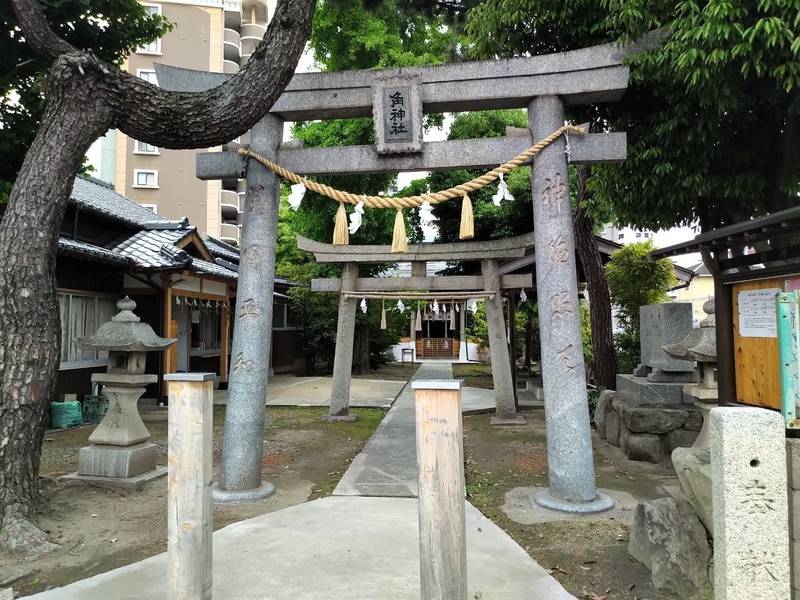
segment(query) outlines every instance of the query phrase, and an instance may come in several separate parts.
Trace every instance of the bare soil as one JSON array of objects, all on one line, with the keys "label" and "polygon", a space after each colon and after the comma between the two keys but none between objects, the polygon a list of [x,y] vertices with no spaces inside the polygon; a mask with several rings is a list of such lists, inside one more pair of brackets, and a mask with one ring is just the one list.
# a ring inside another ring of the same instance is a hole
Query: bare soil
[{"label": "bare soil", "polygon": [[[502,509],[507,492],[517,487],[547,486],[547,452],[543,410],[526,411],[528,425],[518,427],[490,427],[488,415],[464,416],[464,439],[468,498],[479,510],[504,530],[571,593],[582,600],[675,600],[676,596],[657,591],[651,585],[649,571],[627,554],[629,529],[623,522],[605,519],[595,521],[569,520],[523,525],[509,518]],[[651,499],[665,496],[662,486],[675,482],[667,466],[636,465],[607,450],[595,453],[598,487],[628,492],[638,499]]]},{"label": "bare soil", "polygon": [[[86,444],[94,426],[47,433],[41,464],[45,502],[38,522],[62,548],[43,557],[19,557],[0,553],[0,587],[13,585],[15,592],[25,595],[60,586],[140,560],[166,550],[166,477],[153,481],[137,492],[105,489],[78,484],[65,484],[58,476],[76,471],[78,450]],[[323,422],[320,417],[327,412],[327,408],[269,407],[264,439],[263,478],[275,484],[276,494],[263,502],[254,504],[214,506],[214,528],[218,529],[234,522],[260,515],[330,494],[343,473],[382,419],[385,412],[378,409],[350,409],[359,417],[356,423]],[[167,453],[167,423],[165,410],[144,413],[144,419],[159,449],[160,463],[165,465]],[[224,407],[214,407],[214,446],[215,464],[220,461]]]}]

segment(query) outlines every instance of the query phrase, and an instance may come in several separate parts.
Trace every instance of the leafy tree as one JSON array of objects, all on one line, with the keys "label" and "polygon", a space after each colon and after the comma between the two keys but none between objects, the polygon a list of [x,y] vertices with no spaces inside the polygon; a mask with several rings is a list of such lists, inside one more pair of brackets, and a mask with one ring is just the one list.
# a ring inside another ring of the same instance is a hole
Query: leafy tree
[{"label": "leafy tree", "polygon": [[[4,157],[0,164],[0,204],[7,201],[16,175],[39,127],[45,103],[44,90],[44,79],[51,62],[40,55],[29,45],[22,43],[10,1],[0,4],[0,130],[0,155]],[[76,47],[91,51],[104,60],[117,64],[136,48],[166,33],[170,26],[162,17],[149,15],[137,0],[63,0],[43,4],[43,10],[58,35]]]},{"label": "leafy tree", "polygon": [[663,302],[667,300],[666,292],[673,287],[676,281],[674,274],[674,266],[669,259],[650,261],[647,255],[655,249],[651,239],[646,242],[629,244],[615,251],[606,267],[606,275],[609,283],[612,301],[618,309],[617,318],[624,329],[638,337],[639,329],[639,306]]},{"label": "leafy tree", "polygon": [[[271,107],[293,75],[308,35],[314,8],[313,0],[280,1],[271,26],[244,69],[220,86],[199,93],[178,93],[164,90],[123,71],[82,44],[93,40],[84,36],[70,42],[58,33],[84,27],[79,18],[62,23],[58,10],[47,15],[37,0],[10,0],[15,14],[7,16],[17,53],[33,52],[48,68],[42,89],[45,98],[39,128],[18,171],[0,230],[0,441],[0,541],[12,550],[32,552],[51,550],[53,545],[35,523],[35,505],[39,496],[38,473],[46,409],[53,396],[59,361],[61,337],[54,276],[58,233],[75,177],[91,144],[113,126],[137,140],[164,148],[203,148],[222,144],[250,129]],[[103,19],[101,14],[85,14],[86,19]],[[235,113],[237,120],[223,118]],[[72,3],[49,3],[58,7]],[[98,6],[87,2],[80,6]]]},{"label": "leafy tree", "polygon": [[621,102],[583,108],[573,115],[579,119],[591,118],[597,127],[628,131],[628,161],[593,168],[588,184],[596,202],[609,202],[619,223],[656,229],[699,220],[704,230],[795,204],[800,183],[800,44],[800,5],[794,0],[678,0],[643,5],[637,0],[582,0],[564,3],[554,0],[485,0],[468,14],[467,27],[476,57],[510,56],[556,52],[620,40],[629,41],[657,28],[661,33],[660,42],[631,57],[631,86]]}]

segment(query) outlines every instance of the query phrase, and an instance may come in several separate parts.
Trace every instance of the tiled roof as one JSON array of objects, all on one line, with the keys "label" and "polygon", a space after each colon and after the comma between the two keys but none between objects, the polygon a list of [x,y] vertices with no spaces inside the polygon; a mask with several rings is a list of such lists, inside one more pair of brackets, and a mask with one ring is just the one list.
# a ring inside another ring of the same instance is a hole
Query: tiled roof
[{"label": "tiled roof", "polygon": [[84,208],[91,210],[132,225],[143,226],[149,222],[168,222],[169,220],[156,214],[151,210],[140,205],[128,198],[118,193],[105,183],[92,179],[77,177],[75,180],[70,200]]},{"label": "tiled roof", "polygon": [[178,266],[173,260],[161,253],[161,249],[163,245],[173,246],[177,244],[194,231],[194,227],[184,229],[172,230],[143,230],[138,232],[115,246],[112,250],[122,255],[129,257],[136,261],[137,266],[144,268],[160,268]]},{"label": "tiled roof", "polygon": [[208,248],[212,255],[221,257],[232,262],[239,262],[239,250],[228,244],[210,236],[204,234],[203,240]]},{"label": "tiled roof", "polygon": [[[122,237],[104,247],[63,237],[59,238],[59,252],[146,270],[156,269],[171,270],[185,269],[235,281],[238,276],[237,271],[223,265],[190,256],[177,246],[197,230],[185,220],[172,221],[156,214],[126,197],[114,191],[109,185],[97,180],[77,177],[73,187],[71,201],[84,209],[90,210],[109,218],[135,227],[140,230],[132,234],[122,233]],[[208,236],[203,241],[210,253],[234,264],[238,264],[239,255],[235,248]]]},{"label": "tiled roof", "polygon": [[81,241],[73,240],[63,237],[59,237],[58,244],[60,253],[82,256],[89,256],[98,260],[121,265],[132,265],[134,261],[113,251]]}]

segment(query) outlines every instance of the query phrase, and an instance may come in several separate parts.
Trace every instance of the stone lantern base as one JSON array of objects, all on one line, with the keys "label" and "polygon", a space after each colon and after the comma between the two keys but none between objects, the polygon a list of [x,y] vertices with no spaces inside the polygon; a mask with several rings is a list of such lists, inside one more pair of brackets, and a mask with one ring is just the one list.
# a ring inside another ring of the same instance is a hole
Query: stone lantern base
[{"label": "stone lantern base", "polygon": [[145,483],[167,475],[167,466],[157,467],[157,444],[145,442],[126,447],[96,444],[81,448],[79,455],[78,471],[61,478],[68,481],[80,481],[92,485],[133,490],[139,490]]}]

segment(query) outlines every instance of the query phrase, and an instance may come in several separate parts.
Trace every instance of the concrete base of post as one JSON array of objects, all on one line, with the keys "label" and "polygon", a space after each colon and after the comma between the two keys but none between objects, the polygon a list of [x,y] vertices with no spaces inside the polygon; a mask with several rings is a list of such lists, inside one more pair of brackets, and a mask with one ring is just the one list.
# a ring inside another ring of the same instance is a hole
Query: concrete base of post
[{"label": "concrete base of post", "polygon": [[353,422],[357,421],[357,415],[346,414],[348,415],[322,415],[321,420],[329,422]]},{"label": "concrete base of post", "polygon": [[239,504],[255,502],[263,500],[274,494],[275,486],[268,482],[262,482],[261,486],[257,488],[246,490],[223,490],[216,482],[212,488],[212,499],[215,504]]},{"label": "concrete base of post", "polygon": [[573,502],[562,500],[551,495],[548,489],[544,489],[534,494],[532,502],[541,507],[556,511],[580,514],[592,514],[606,511],[614,507],[614,500],[609,496],[601,492],[597,492],[597,496],[591,502]]},{"label": "concrete base of post", "polygon": [[526,425],[527,421],[523,415],[516,413],[505,416],[492,416],[490,419],[490,426],[515,426]]}]

